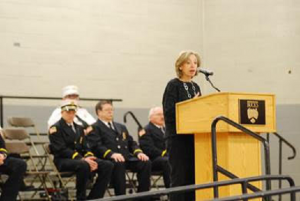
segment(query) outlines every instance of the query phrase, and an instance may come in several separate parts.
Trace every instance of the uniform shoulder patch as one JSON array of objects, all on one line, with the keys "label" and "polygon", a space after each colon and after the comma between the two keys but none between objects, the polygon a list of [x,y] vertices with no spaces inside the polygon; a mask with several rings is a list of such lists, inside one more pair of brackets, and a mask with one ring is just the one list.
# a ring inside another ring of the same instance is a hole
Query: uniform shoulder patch
[{"label": "uniform shoulder patch", "polygon": [[57,132],[57,128],[54,126],[49,129],[49,133],[50,135],[56,132]]}]

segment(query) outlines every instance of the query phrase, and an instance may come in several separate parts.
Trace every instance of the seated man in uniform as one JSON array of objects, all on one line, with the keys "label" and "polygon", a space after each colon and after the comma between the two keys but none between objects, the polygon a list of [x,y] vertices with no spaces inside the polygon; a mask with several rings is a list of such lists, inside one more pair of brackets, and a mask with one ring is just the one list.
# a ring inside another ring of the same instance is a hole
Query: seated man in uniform
[{"label": "seated man in uniform", "polygon": [[121,195],[126,193],[125,178],[125,172],[127,168],[137,173],[137,177],[139,185],[138,188],[138,192],[147,191],[150,189],[151,163],[147,155],[145,155],[139,147],[136,141],[133,140],[132,136],[130,136],[125,125],[118,123],[113,121],[113,115],[114,113],[112,103],[108,101],[100,101],[96,106],[96,113],[98,117],[97,123],[93,124],[93,129],[87,137],[92,150],[95,155],[102,158],[114,161],[114,168],[112,176],[112,183],[114,187],[115,195]]},{"label": "seated man in uniform", "polygon": [[86,186],[92,171],[98,173],[97,179],[87,199],[95,199],[103,197],[108,184],[110,180],[113,167],[113,163],[105,160],[97,159],[87,146],[85,135],[82,127],[78,125],[74,122],[75,115],[77,108],[76,102],[69,100],[62,102],[61,111],[62,118],[49,129],[50,149],[54,156],[54,162],[59,171],[76,172],[76,194],[77,200],[86,200]]},{"label": "seated man in uniform", "polygon": [[150,109],[149,114],[149,120],[150,122],[144,127],[145,133],[141,135],[139,139],[140,145],[145,154],[149,156],[152,162],[152,171],[163,171],[163,176],[165,187],[168,188],[170,187],[170,168],[168,160],[166,147],[164,135],[165,131],[164,124],[165,124],[164,120],[163,109],[160,107],[155,107]]},{"label": "seated man in uniform", "polygon": [[0,198],[0,201],[12,201],[16,200],[21,184],[23,181],[23,177],[25,173],[27,168],[27,164],[21,159],[15,158],[8,156],[8,153],[6,149],[4,140],[3,139],[1,133],[0,135],[0,174],[4,174],[8,175],[8,178],[5,183],[1,186],[2,190]]},{"label": "seated man in uniform", "polygon": [[[79,106],[78,107],[75,118],[74,117],[74,122],[79,125],[83,127],[86,129],[91,125],[96,122],[95,118],[84,108],[83,108]],[[73,85],[70,85],[63,88],[63,92],[62,97],[63,95],[63,100],[74,100],[78,105],[79,98],[79,94],[78,87]],[[54,124],[61,119],[61,108],[59,107],[55,109],[51,115],[48,121],[48,128],[49,128]]]}]

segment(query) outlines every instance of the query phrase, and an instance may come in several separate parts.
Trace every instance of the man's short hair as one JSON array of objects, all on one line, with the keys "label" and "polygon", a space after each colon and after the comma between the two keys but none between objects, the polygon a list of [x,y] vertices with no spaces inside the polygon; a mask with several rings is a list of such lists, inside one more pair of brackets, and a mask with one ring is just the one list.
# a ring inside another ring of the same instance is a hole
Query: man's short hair
[{"label": "man's short hair", "polygon": [[156,106],[154,107],[152,107],[149,111],[148,119],[150,120],[151,116],[154,114],[157,109],[162,109],[162,107]]},{"label": "man's short hair", "polygon": [[96,114],[98,115],[98,110],[100,110],[100,112],[103,108],[103,105],[108,104],[112,105],[112,101],[107,100],[103,100],[101,101],[100,101],[96,104],[95,109]]}]

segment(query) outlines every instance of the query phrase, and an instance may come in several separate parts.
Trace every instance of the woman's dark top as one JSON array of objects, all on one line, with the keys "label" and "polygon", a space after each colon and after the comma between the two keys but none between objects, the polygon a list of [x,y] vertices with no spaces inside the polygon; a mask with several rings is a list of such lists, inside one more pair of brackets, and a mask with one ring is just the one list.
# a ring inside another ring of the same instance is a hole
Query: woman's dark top
[{"label": "woman's dark top", "polygon": [[[164,92],[163,99],[163,105],[164,115],[166,127],[166,136],[167,138],[171,137],[176,136],[177,132],[176,131],[176,114],[175,109],[176,103],[184,101],[193,98],[199,91],[199,96],[201,95],[201,91],[199,86],[194,82],[183,82],[178,79],[179,78],[175,78],[171,80],[170,80],[167,85]],[[185,83],[186,84],[188,89],[185,89],[184,84]],[[195,90],[193,90],[193,85],[194,87]],[[190,94],[190,98],[189,96],[188,94]]]}]

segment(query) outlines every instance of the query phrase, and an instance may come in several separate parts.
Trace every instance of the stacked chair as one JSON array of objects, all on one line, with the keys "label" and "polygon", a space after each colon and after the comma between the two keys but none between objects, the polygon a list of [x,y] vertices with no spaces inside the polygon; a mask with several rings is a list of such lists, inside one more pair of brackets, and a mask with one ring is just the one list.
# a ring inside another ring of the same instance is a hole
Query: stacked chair
[{"label": "stacked chair", "polygon": [[26,130],[18,128],[11,128],[7,129],[3,129],[3,133],[5,140],[7,149],[9,153],[17,156],[26,161],[28,166],[28,169],[24,177],[24,181],[31,186],[35,186],[30,191],[25,194],[32,192],[29,197],[23,198],[23,194],[21,192],[19,196],[21,200],[28,199],[33,200],[37,197],[37,193],[43,194],[44,200],[50,200],[50,196],[48,193],[48,189],[47,185],[50,185],[50,187],[53,187],[53,183],[49,177],[49,172],[44,170],[45,158],[38,153],[34,144]]}]

